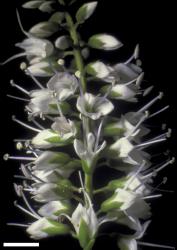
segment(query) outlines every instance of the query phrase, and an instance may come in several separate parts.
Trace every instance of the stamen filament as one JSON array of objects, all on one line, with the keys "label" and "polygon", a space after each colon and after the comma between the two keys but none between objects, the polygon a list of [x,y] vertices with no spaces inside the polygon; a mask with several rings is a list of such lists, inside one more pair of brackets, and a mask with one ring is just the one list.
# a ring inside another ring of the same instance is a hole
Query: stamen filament
[{"label": "stamen filament", "polygon": [[37,79],[35,76],[33,76],[29,69],[26,69],[27,74],[28,74],[37,85],[39,88],[44,89],[44,88],[41,84]]},{"label": "stamen filament", "polygon": [[135,148],[144,147],[146,147],[152,144],[158,143],[161,142],[166,141],[166,138],[163,138],[161,139],[149,141],[138,145],[135,145]]},{"label": "stamen filament", "polygon": [[27,214],[31,216],[36,219],[40,219],[42,217],[38,216],[37,216],[27,210],[21,206],[17,204],[16,200],[14,203],[14,206],[18,208]]},{"label": "stamen filament", "polygon": [[11,80],[10,82],[11,86],[16,88],[23,92],[24,93],[28,95],[30,95],[30,92],[26,90],[20,86],[16,84],[15,84],[14,80]]},{"label": "stamen filament", "polygon": [[19,97],[7,94],[7,97],[17,100],[28,102],[29,102],[29,100],[24,98]]},{"label": "stamen filament", "polygon": [[12,120],[25,127],[33,131],[37,132],[41,132],[43,130],[35,128],[15,118],[17,117],[13,116],[12,115]]},{"label": "stamen filament", "polygon": [[162,194],[159,194],[155,195],[147,196],[143,197],[144,200],[149,199],[162,197]]},{"label": "stamen filament", "polygon": [[159,95],[152,100],[139,110],[137,111],[137,115],[138,114],[145,111],[146,110],[156,102],[157,100],[162,99],[163,95],[163,92],[160,92]]},{"label": "stamen filament", "polygon": [[29,227],[29,225],[27,224],[13,223],[8,223],[5,225],[12,226],[25,227]]},{"label": "stamen filament", "polygon": [[175,247],[163,245],[150,243],[144,242],[142,242],[138,241],[138,243],[137,241],[138,245],[146,246],[153,247],[161,248],[168,249],[175,249]]},{"label": "stamen filament", "polygon": [[17,54],[12,56],[3,62],[0,63],[1,67],[2,66],[14,60],[15,59],[22,57],[27,55],[26,52],[21,52],[23,53],[19,53]]},{"label": "stamen filament", "polygon": [[166,110],[170,107],[168,104],[167,106],[156,112],[150,115],[148,118],[151,118],[157,115]]}]

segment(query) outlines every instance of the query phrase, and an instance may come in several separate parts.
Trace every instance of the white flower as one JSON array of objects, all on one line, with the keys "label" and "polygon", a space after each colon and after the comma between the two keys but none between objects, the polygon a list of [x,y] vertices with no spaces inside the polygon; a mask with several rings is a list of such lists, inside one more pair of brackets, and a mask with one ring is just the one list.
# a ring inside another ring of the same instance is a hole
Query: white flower
[{"label": "white flower", "polygon": [[68,163],[70,159],[69,155],[64,153],[60,152],[45,151],[35,160],[34,164],[36,165],[33,168],[33,169],[38,170],[52,170],[60,167],[67,164]]},{"label": "white flower", "polygon": [[112,71],[112,68],[108,66],[102,62],[100,61],[95,61],[97,62],[93,62],[89,64],[88,63],[86,70],[87,68],[87,73],[96,77],[99,78],[103,79],[109,76],[109,75]]},{"label": "white flower", "polygon": [[77,108],[83,115],[87,116],[92,119],[95,120],[99,119],[102,116],[104,116],[110,113],[114,108],[113,104],[110,101],[103,97],[95,96],[89,93],[85,93],[84,96],[79,97],[77,101]]},{"label": "white flower", "polygon": [[150,208],[148,204],[142,199],[142,196],[132,191],[119,188],[117,188],[115,192],[112,197],[111,197],[102,203],[101,207],[102,211],[106,212],[107,211],[115,210],[121,211],[125,211],[127,215],[132,217],[145,219],[149,217],[150,215]]},{"label": "white flower", "polygon": [[51,183],[35,183],[37,184],[33,184],[33,188],[32,193],[34,195],[34,199],[39,202],[45,203],[46,202],[58,200],[60,198],[56,191],[57,187],[58,187],[57,184]]},{"label": "white flower", "polygon": [[50,108],[52,104],[56,105],[56,100],[54,99],[52,91],[51,91],[47,89],[41,89],[39,90],[35,90],[31,91],[30,95],[31,99],[31,100],[27,107],[30,111],[33,116],[40,114],[58,114],[58,110]]},{"label": "white flower", "polygon": [[113,36],[106,34],[97,34],[90,37],[90,38],[88,42],[89,45],[94,48],[106,50],[114,50],[120,48],[122,45],[123,44],[119,41]]},{"label": "white flower", "polygon": [[70,231],[68,226],[57,222],[53,220],[44,218],[42,218],[38,220],[30,225],[27,229],[27,233],[30,234],[30,237],[37,240],[51,236],[57,235],[61,235],[69,233],[69,231]]},{"label": "white flower", "polygon": [[86,20],[92,15],[95,10],[97,6],[97,3],[99,2],[94,1],[96,2],[92,2],[84,4],[80,7],[76,14],[76,18],[79,23],[83,23]]},{"label": "white flower", "polygon": [[45,39],[41,39],[33,37],[28,37],[20,43],[17,43],[16,46],[20,48],[25,50],[26,55],[30,57],[33,56],[31,57],[45,58],[49,56],[53,53],[54,49],[53,44],[49,41]]},{"label": "white flower", "polygon": [[109,147],[108,152],[112,154],[110,156],[114,158],[121,159],[123,162],[134,165],[140,165],[144,162],[143,161],[148,159],[149,157],[150,156],[146,153],[140,150],[137,150],[133,144],[125,137],[123,137],[119,139]]},{"label": "white flower", "polygon": [[49,62],[45,61],[40,61],[42,62],[35,63],[29,66],[27,69],[33,76],[42,77],[48,77],[53,75],[54,74],[52,70],[50,70],[50,66]]},{"label": "white flower", "polygon": [[59,135],[56,131],[49,129],[46,129],[42,130],[33,138],[31,142],[32,142],[33,146],[39,148],[48,148],[60,146],[63,146],[71,143],[73,137],[73,133],[67,133],[62,136]]},{"label": "white flower", "polygon": [[[96,145],[96,138],[95,137],[92,133],[89,133],[86,137],[87,141],[87,145],[83,145],[85,144],[80,140],[76,139],[74,141],[74,148],[78,156],[81,158],[84,170],[86,171],[90,171],[91,169],[92,167],[93,169],[100,153],[102,152],[106,145],[106,143],[105,141],[99,146],[100,145]],[[95,148],[95,144],[96,146]]]},{"label": "white flower", "polygon": [[57,169],[53,170],[35,170],[31,173],[38,178],[40,179],[38,180],[36,178],[35,182],[40,183],[42,182],[40,181],[41,179],[42,181],[48,183],[46,182],[51,183],[56,183],[63,177],[60,175],[60,171]]},{"label": "white flower", "polygon": [[68,202],[60,201],[51,201],[41,207],[38,211],[39,214],[44,217],[53,219],[57,219],[60,214],[63,213],[68,213],[66,214],[70,213],[71,207],[69,203]]},{"label": "white flower", "polygon": [[75,76],[68,73],[65,73],[62,72],[55,74],[49,81],[47,84],[48,89],[49,89],[55,92],[59,101],[63,101],[67,99],[68,97],[73,96],[75,92],[78,87],[78,81]]},{"label": "white flower", "polygon": [[58,117],[54,119],[56,121],[51,125],[53,126],[51,126],[54,131],[58,133],[59,133],[60,136],[64,139],[66,136],[68,140],[68,138],[73,136],[76,135],[77,130],[76,129],[74,122],[73,122],[70,120],[68,120],[64,117]]},{"label": "white flower", "polygon": [[[135,97],[137,93],[138,92],[134,90],[124,84],[117,84],[112,87],[110,92],[108,96],[111,98],[119,100],[122,100],[132,102],[136,102],[137,100],[137,98]],[[106,93],[108,91],[110,86],[106,86],[102,88],[101,91]]]},{"label": "white flower", "polygon": [[142,73],[142,69],[136,65],[131,63],[127,64],[119,63],[115,65],[114,64],[112,75],[114,75],[116,77],[116,81],[119,83],[126,83],[131,81],[135,79],[136,80],[138,76]]}]

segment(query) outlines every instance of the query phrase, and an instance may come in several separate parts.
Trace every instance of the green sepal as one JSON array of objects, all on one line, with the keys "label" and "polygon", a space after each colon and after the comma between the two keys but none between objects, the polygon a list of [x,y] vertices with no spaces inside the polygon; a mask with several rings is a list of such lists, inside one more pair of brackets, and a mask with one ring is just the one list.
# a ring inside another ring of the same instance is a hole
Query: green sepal
[{"label": "green sepal", "polygon": [[103,129],[103,132],[104,136],[112,136],[110,137],[117,136],[122,137],[125,132],[125,130],[126,129],[117,127],[117,123],[109,123],[108,125],[107,123]]},{"label": "green sepal", "polygon": [[123,204],[123,202],[114,201],[114,197],[117,195],[115,193],[113,196],[106,200],[101,204],[101,211],[104,212],[108,212],[115,209],[120,209],[120,208]]},{"label": "green sepal", "polygon": [[69,162],[70,158],[71,157],[67,154],[62,152],[57,152],[57,154],[51,159],[50,159],[48,163],[51,164],[59,163],[60,164],[65,164]]},{"label": "green sepal", "polygon": [[90,240],[90,241],[86,247],[85,246],[84,250],[92,250],[93,247],[95,242],[95,239],[94,239]]},{"label": "green sepal", "polygon": [[90,232],[88,226],[84,220],[85,219],[81,219],[79,230],[78,237],[81,247],[85,249],[85,246],[86,248],[90,240]]},{"label": "green sepal", "polygon": [[125,184],[126,183],[128,178],[126,177],[122,177],[122,178],[110,181],[107,186],[110,191],[114,191],[118,188],[124,188]]},{"label": "green sepal", "polygon": [[93,36],[89,38],[88,45],[93,48],[97,49],[101,49],[102,48],[104,44],[101,40],[97,38],[97,35],[93,35]]},{"label": "green sepal", "polygon": [[[115,99],[113,98],[118,98],[122,96],[121,94],[112,90],[112,92],[111,90],[108,96],[110,96],[108,97]],[[110,85],[105,85],[107,86],[103,86],[100,90],[101,93],[107,93],[107,92],[110,87]]]},{"label": "green sepal", "polygon": [[73,195],[73,190],[74,188],[70,180],[66,179],[62,179],[57,183],[57,187],[58,188],[54,189],[57,195],[58,195],[66,199],[68,199],[72,197]]},{"label": "green sepal", "polygon": [[85,69],[87,73],[88,74],[94,76],[98,75],[97,74],[97,73],[94,69],[92,65],[92,63],[89,63],[86,67]]},{"label": "green sepal", "polygon": [[51,225],[51,227],[46,228],[42,230],[42,231],[46,233],[50,236],[59,235],[64,235],[69,233],[70,232],[70,228],[66,225],[55,221],[51,219],[47,219],[48,221]]}]

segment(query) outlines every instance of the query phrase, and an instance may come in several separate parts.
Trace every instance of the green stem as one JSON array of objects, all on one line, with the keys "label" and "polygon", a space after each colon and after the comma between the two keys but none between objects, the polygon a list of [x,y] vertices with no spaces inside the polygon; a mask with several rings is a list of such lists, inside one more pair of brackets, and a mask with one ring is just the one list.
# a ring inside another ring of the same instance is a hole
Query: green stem
[{"label": "green stem", "polygon": [[85,186],[86,190],[90,197],[92,197],[93,193],[92,188],[92,174],[86,174],[85,172]]},{"label": "green stem", "polygon": [[79,39],[77,32],[76,27],[71,16],[67,11],[65,14],[67,25],[68,25],[70,34],[73,41],[74,46],[74,50],[73,51],[77,67],[81,75],[80,78],[82,86],[83,92],[86,92],[86,81],[84,68],[84,64],[83,59],[80,48]]}]

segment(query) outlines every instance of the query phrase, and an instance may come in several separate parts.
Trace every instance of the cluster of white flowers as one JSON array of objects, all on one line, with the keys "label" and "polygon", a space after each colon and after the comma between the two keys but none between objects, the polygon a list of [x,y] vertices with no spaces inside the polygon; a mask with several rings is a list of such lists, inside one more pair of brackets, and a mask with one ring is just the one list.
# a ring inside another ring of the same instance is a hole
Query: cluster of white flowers
[{"label": "cluster of white flowers", "polygon": [[[4,159],[19,160],[21,174],[15,177],[23,180],[22,184],[14,184],[17,195],[23,198],[24,207],[15,202],[14,205],[35,219],[34,223],[28,224],[8,223],[12,225],[24,226],[31,238],[40,239],[57,235],[70,234],[78,239],[81,247],[86,250],[91,250],[98,234],[100,226],[104,223],[117,223],[132,229],[134,233],[128,234],[118,233],[118,247],[122,250],[137,250],[139,245],[155,245],[138,241],[143,236],[150,222],[151,211],[150,204],[151,199],[161,197],[158,188],[153,186],[154,177],[167,166],[175,161],[174,157],[168,158],[160,164],[154,165],[153,156],[145,150],[155,144],[165,142],[171,133],[170,129],[153,138],[149,135],[151,131],[146,127],[148,120],[166,110],[168,106],[162,108],[154,113],[150,113],[151,106],[163,97],[163,92],[158,94],[143,106],[134,110],[134,103],[139,103],[140,98],[147,96],[153,88],[148,86],[143,80],[144,74],[140,66],[139,53],[139,46],[136,46],[134,53],[127,61],[113,65],[105,63],[99,60],[86,64],[84,59],[88,57],[90,48],[108,51],[119,49],[123,44],[113,36],[108,34],[97,34],[90,37],[87,43],[82,41],[77,29],[94,13],[97,2],[86,3],[80,7],[76,14],[76,24],[68,12],[55,12],[53,5],[57,1],[39,0],[26,2],[22,7],[26,8],[35,9],[52,14],[49,20],[35,25],[27,32],[23,29],[18,12],[17,15],[22,31],[28,37],[15,45],[25,51],[10,58],[5,63],[22,56],[26,56],[26,62],[21,64],[21,68],[27,76],[32,78],[37,87],[33,91],[28,91],[11,80],[11,85],[21,91],[28,98],[9,96],[26,102],[25,109],[28,115],[28,122],[26,123],[13,116],[13,121],[36,133],[29,139],[16,139],[17,147],[25,156],[13,156],[5,154]],[[94,170],[103,166],[116,169],[121,177],[110,181],[103,187],[96,190],[93,184]],[[103,198],[97,212],[94,207],[93,197],[101,193]],[[101,86],[98,94],[93,94],[89,89],[90,82]],[[53,34],[58,32],[59,27],[66,31],[66,35],[62,35],[53,41]],[[58,0],[60,5],[71,5],[78,1]],[[132,108],[126,111],[127,102],[132,103]],[[123,112],[118,104],[122,102],[125,107]],[[69,66],[64,65],[66,60],[70,61]],[[33,207],[33,202],[38,208],[36,212]],[[34,202],[28,201],[29,195]],[[141,85],[146,85],[142,89]]]}]

